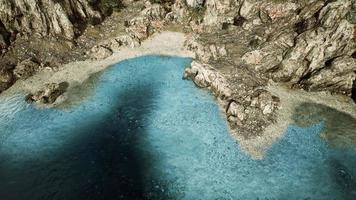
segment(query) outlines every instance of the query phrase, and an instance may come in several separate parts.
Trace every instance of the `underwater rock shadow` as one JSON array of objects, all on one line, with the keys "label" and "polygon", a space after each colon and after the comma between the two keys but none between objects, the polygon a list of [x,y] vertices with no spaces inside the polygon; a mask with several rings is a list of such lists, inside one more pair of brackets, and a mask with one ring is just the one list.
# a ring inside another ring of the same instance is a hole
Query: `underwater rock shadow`
[{"label": "underwater rock shadow", "polygon": [[165,177],[151,177],[147,179],[146,175],[155,161],[151,151],[142,151],[142,149],[150,148],[149,145],[143,147],[141,142],[146,135],[145,120],[154,109],[155,88],[146,85],[128,88],[123,92],[118,94],[116,105],[112,105],[110,112],[103,115],[93,123],[78,124],[78,127],[71,131],[77,135],[59,152],[55,152],[50,158],[35,160],[24,161],[20,167],[0,166],[0,175],[13,182],[6,184],[0,184],[0,192],[1,198],[12,200],[23,199],[108,199],[173,199],[168,194],[162,191],[168,191],[163,188],[155,191],[151,189]]},{"label": "underwater rock shadow", "polygon": [[356,119],[350,115],[341,111],[335,109],[322,104],[312,103],[306,102],[297,106],[294,111],[292,118],[297,125],[302,127],[309,126],[313,124],[323,123],[324,127],[322,131],[323,132],[322,137],[327,140],[331,146],[338,147],[345,147],[356,146]]},{"label": "underwater rock shadow", "polygon": [[335,184],[343,193],[342,199],[356,199],[356,162],[355,158],[356,152],[356,119],[347,113],[343,112],[322,104],[305,102],[296,107],[292,117],[293,121],[299,126],[309,126],[313,124],[323,123],[323,128],[320,137],[326,140],[328,146],[328,157],[325,163],[328,167],[328,172],[331,176]]}]

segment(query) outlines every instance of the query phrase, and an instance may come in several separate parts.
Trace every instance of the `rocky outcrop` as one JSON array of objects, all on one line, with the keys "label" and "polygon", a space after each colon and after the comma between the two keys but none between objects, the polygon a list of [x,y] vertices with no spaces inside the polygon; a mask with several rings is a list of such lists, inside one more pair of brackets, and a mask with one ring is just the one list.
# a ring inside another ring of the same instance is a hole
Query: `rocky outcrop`
[{"label": "rocky outcrop", "polygon": [[228,99],[231,95],[231,91],[229,88],[227,81],[224,76],[223,76],[212,67],[209,65],[205,64],[201,64],[197,62],[192,62],[191,67],[186,69],[184,74],[184,78],[187,78],[193,80],[196,85],[203,88],[207,88],[212,91],[215,96],[222,100],[224,100]]},{"label": "rocky outcrop", "polygon": [[110,48],[100,45],[98,46],[94,46],[91,50],[91,58],[95,60],[99,60],[104,59],[112,55],[113,53],[113,52]]},{"label": "rocky outcrop", "polygon": [[219,58],[226,56],[227,54],[226,48],[224,44],[217,44],[203,45],[198,42],[198,35],[190,35],[192,36],[188,37],[186,43],[185,41],[185,46],[190,50],[194,52],[195,52],[196,59],[197,59],[203,62],[208,63],[209,61],[216,60]]},{"label": "rocky outcrop", "polygon": [[353,85],[356,79],[356,72],[355,74],[356,66],[356,59],[349,56],[343,57],[338,57],[334,59],[327,64],[323,70],[316,71],[312,76],[306,79],[301,80],[299,84],[304,88],[314,91],[326,90],[333,91],[338,91],[347,95],[351,94],[353,89]]},{"label": "rocky outcrop", "polygon": [[[328,90],[333,92],[351,95],[352,83],[355,79],[354,71],[356,67],[341,67],[344,66],[350,66],[350,57],[356,50],[356,45],[354,32],[356,25],[347,20],[347,15],[351,12],[352,6],[352,2],[347,0],[341,0],[325,4],[324,2],[318,1],[312,3],[309,7],[299,10],[299,15],[294,16],[287,13],[282,15],[279,11],[278,7],[271,9],[276,11],[267,13],[271,20],[276,20],[277,17],[285,16],[290,21],[283,26],[283,31],[271,29],[273,36],[271,36],[271,42],[267,41],[259,48],[245,54],[242,59],[249,65],[253,66],[255,70],[267,73],[276,81],[290,82],[296,86],[300,86],[308,90]],[[335,80],[336,71],[333,78],[330,74],[330,66],[334,69],[338,68],[337,74],[347,79],[336,83]],[[324,77],[323,84],[315,82],[322,75],[328,75]],[[338,63],[333,61],[338,58]],[[294,7],[301,9],[297,6],[289,6]],[[291,12],[296,9],[290,9]],[[341,66],[335,66],[336,64]]]},{"label": "rocky outcrop", "polygon": [[23,61],[18,64],[13,71],[14,76],[18,79],[25,79],[31,76],[41,68],[40,64],[34,61],[30,58]]},{"label": "rocky outcrop", "polygon": [[37,33],[43,35],[51,35],[62,36],[68,39],[73,39],[77,33],[85,23],[99,21],[102,17],[100,13],[93,8],[90,0],[65,0],[61,1],[51,0],[0,0],[0,20],[8,33],[14,34],[19,33]]},{"label": "rocky outcrop", "polygon": [[167,11],[164,6],[163,6],[159,4],[148,4],[146,8],[143,10],[141,12],[138,16],[127,22],[127,27],[126,31],[130,37],[139,41],[141,41],[147,38],[151,35],[156,31],[162,28],[165,22],[164,20],[168,12]]},{"label": "rocky outcrop", "polygon": [[185,70],[184,77],[193,81],[198,86],[210,90],[218,100],[220,104],[225,112],[226,117],[233,132],[247,138],[261,134],[263,129],[269,124],[272,123],[275,118],[274,112],[279,106],[279,98],[260,88],[251,89],[247,92],[239,90],[223,75],[219,71],[207,64],[203,64],[196,62],[192,62],[191,66]]},{"label": "rocky outcrop", "polygon": [[[296,38],[296,44],[285,56],[285,57],[278,67],[277,71],[271,74],[274,79],[288,81],[294,84],[301,84],[305,89],[319,90],[323,89],[345,94],[351,95],[352,83],[355,79],[355,75],[356,65],[351,65],[350,57],[356,50],[356,38],[354,34],[356,25],[349,22],[346,17],[351,8],[351,1],[338,1],[330,3],[322,8],[317,19],[320,24],[313,29],[305,31]],[[336,83],[335,81],[337,75],[341,75],[347,79]],[[315,81],[325,74],[323,78],[324,85]],[[336,70],[334,75],[330,77],[330,70]]]},{"label": "rocky outcrop", "polygon": [[4,67],[5,68],[0,68],[0,92],[1,92],[9,88],[13,83],[14,81],[15,83],[15,78],[12,72],[12,69],[8,69]]},{"label": "rocky outcrop", "polygon": [[[231,128],[241,136],[251,136],[261,134],[265,127],[271,124],[275,119],[275,112],[279,104],[279,98],[273,95],[264,89],[269,83],[278,82],[284,82],[288,85],[314,91],[329,91],[333,93],[339,93],[350,96],[355,96],[355,78],[356,66],[355,62],[356,42],[356,2],[348,0],[326,1],[319,0],[285,1],[251,0],[235,1],[227,0],[221,1],[211,0],[205,2],[201,21],[189,23],[192,33],[185,44],[187,48],[194,51],[199,64],[194,63],[186,72],[197,85],[209,89],[219,98],[215,91],[210,77],[223,76],[225,81],[224,87],[229,88],[230,96],[222,104]],[[184,6],[176,10],[183,14]]]},{"label": "rocky outcrop", "polygon": [[39,104],[51,104],[55,102],[59,96],[60,96],[65,92],[69,85],[67,82],[62,82],[60,83],[50,83],[46,84],[42,90],[38,91],[33,94],[29,94],[26,99],[27,99],[28,102],[33,102]]},{"label": "rocky outcrop", "polygon": [[198,8],[203,6],[205,2],[205,0],[186,0],[186,4],[191,7],[194,8]]},{"label": "rocky outcrop", "polygon": [[93,47],[88,53],[92,59],[99,60],[104,59],[111,55],[118,50],[123,46],[135,47],[139,46],[141,41],[146,39],[155,32],[163,28],[163,27],[166,22],[168,13],[165,7],[159,4],[152,4],[147,2],[145,8],[140,12],[138,16],[130,20],[125,22],[126,26],[126,34],[115,37],[101,42]]},{"label": "rocky outcrop", "polygon": [[[352,57],[356,51],[356,25],[352,19],[356,16],[355,11],[356,3],[349,0],[327,1],[302,1],[294,2],[290,1],[282,2],[248,0],[242,1],[216,1],[212,0],[205,3],[204,19],[201,25],[205,31],[193,35],[187,43],[187,47],[195,52],[197,59],[204,63],[208,63],[220,60],[228,60],[238,65],[243,65],[263,77],[272,79],[278,82],[287,82],[297,87],[301,87],[308,90],[326,90],[337,93],[352,95],[352,84],[355,79],[356,66],[352,66]],[[337,77],[330,76],[333,72],[342,77],[342,81]],[[323,82],[319,82],[320,76],[325,76]],[[232,40],[240,40],[238,42]]]}]

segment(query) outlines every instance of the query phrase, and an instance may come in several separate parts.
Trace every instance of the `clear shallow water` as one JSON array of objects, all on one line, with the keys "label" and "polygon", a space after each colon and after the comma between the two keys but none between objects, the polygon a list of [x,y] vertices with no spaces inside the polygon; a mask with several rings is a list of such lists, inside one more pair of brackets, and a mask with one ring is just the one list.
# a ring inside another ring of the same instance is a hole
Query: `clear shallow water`
[{"label": "clear shallow water", "polygon": [[192,60],[187,58],[153,56],[146,56],[120,62],[103,73],[95,84],[92,95],[79,104],[67,110],[49,109],[37,109],[25,103],[23,94],[8,98],[0,97],[0,199],[22,199],[186,199],[190,200],[231,199],[356,199],[356,149],[334,149],[318,136],[323,124],[303,128],[291,125],[283,138],[271,147],[264,160],[254,160],[244,153],[229,135],[226,124],[213,98],[206,92],[195,87],[192,82],[181,80],[183,70]]}]

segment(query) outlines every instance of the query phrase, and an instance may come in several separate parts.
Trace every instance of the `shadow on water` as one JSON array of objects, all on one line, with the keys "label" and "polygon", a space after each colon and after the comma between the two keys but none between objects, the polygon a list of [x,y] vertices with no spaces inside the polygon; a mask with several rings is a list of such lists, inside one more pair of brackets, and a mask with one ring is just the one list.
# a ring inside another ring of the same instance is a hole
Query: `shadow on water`
[{"label": "shadow on water", "polygon": [[356,119],[350,115],[332,108],[325,105],[313,103],[302,103],[296,108],[293,114],[293,121],[299,126],[308,126],[322,122],[324,122],[324,127],[323,131],[322,136],[331,145],[335,147],[354,146],[356,146]]},{"label": "shadow on water", "polygon": [[62,109],[69,109],[73,108],[78,105],[90,96],[94,94],[97,82],[101,79],[100,78],[104,72],[105,71],[100,71],[90,75],[83,83],[78,83],[67,90],[66,94],[67,98],[60,104],[55,108]]},{"label": "shadow on water", "polygon": [[112,105],[110,112],[100,116],[100,118],[84,124],[80,124],[71,132],[77,136],[56,152],[49,153],[45,158],[33,159],[17,163],[6,162],[6,158],[0,158],[0,199],[9,200],[21,200],[26,199],[30,200],[47,199],[152,199],[175,199],[164,192],[164,183],[160,183],[161,187],[157,189],[156,184],[165,177],[147,177],[146,172],[153,170],[154,156],[152,151],[141,151],[151,147],[142,143],[146,135],[145,120],[153,109],[155,94],[155,89],[147,86],[129,88],[118,95],[116,105]]},{"label": "shadow on water", "polygon": [[320,136],[325,140],[330,148],[327,163],[329,169],[329,173],[339,189],[343,191],[343,199],[356,199],[356,163],[354,146],[356,146],[356,119],[348,114],[322,104],[310,103],[305,102],[296,107],[292,117],[294,122],[299,126],[305,127],[314,124],[323,123],[323,129]]}]

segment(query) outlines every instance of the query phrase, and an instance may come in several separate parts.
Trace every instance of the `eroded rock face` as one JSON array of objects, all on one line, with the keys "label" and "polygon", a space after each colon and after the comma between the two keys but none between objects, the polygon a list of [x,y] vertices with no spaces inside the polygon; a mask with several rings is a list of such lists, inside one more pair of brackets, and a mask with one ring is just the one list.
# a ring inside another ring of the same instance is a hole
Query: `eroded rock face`
[{"label": "eroded rock face", "polygon": [[200,67],[195,64],[185,72],[198,86],[210,89],[215,94],[211,86],[211,76],[207,71],[223,76],[227,86],[232,93],[223,105],[231,128],[241,136],[251,136],[261,134],[265,128],[275,120],[275,112],[279,107],[279,98],[273,95],[264,89],[269,83],[280,82],[286,82],[288,86],[297,87],[314,91],[328,91],[333,92],[355,97],[355,78],[356,66],[355,62],[356,54],[356,2],[349,0],[326,1],[320,0],[283,1],[253,0],[234,1],[228,0],[207,0],[204,5],[206,11],[202,13],[203,21],[196,23],[190,23],[192,33],[185,44],[188,49],[194,51]]},{"label": "eroded rock face", "polygon": [[33,94],[29,94],[26,99],[27,99],[28,102],[33,102],[39,104],[51,104],[55,102],[59,96],[60,96],[65,92],[69,85],[67,82],[63,82],[59,83],[49,83],[45,85],[44,86],[42,90],[38,91]]},{"label": "eroded rock face", "polygon": [[345,57],[340,57],[333,59],[329,64],[328,62],[324,69],[319,71],[309,78],[301,81],[300,83],[303,88],[314,91],[318,91],[326,89],[330,91],[338,91],[347,95],[351,95],[353,87],[353,83],[354,83],[356,79],[356,75],[355,71],[356,67],[356,59],[349,56],[343,56]]},{"label": "eroded rock face", "polygon": [[228,79],[217,70],[207,64],[203,64],[196,62],[192,62],[191,66],[185,70],[184,77],[193,81],[198,86],[202,88],[206,88],[210,90],[218,100],[220,104],[225,111],[226,117],[232,130],[246,138],[260,134],[265,127],[272,121],[274,120],[274,112],[279,106],[279,98],[271,94],[266,90],[255,88],[257,89],[250,88],[250,91],[233,90],[234,87]]},{"label": "eroded rock face", "polygon": [[[330,3],[321,10],[318,19],[320,25],[313,29],[304,32],[296,38],[296,44],[284,58],[279,67],[277,72],[272,74],[275,79],[289,81],[295,84],[302,84],[307,89],[321,90],[323,89],[345,94],[351,94],[352,83],[356,76],[352,75],[352,70],[356,70],[356,66],[350,66],[351,62],[350,57],[355,50],[356,46],[354,31],[356,25],[349,22],[346,17],[351,8],[351,1],[338,1]],[[346,75],[342,77],[347,79],[340,82],[335,87],[335,78],[341,75]],[[323,76],[324,84],[320,84],[315,81]],[[330,76],[330,65],[334,72],[334,76]],[[333,61],[337,58],[337,62]],[[327,85],[334,85],[333,87]]]},{"label": "eroded rock face", "polygon": [[204,4],[204,0],[186,0],[186,4],[191,7],[194,8],[198,8],[203,6]]},{"label": "eroded rock face", "polygon": [[5,90],[9,88],[13,83],[15,80],[15,78],[13,74],[11,69],[8,69],[4,67],[5,68],[0,69],[0,93]]},{"label": "eroded rock face", "polygon": [[65,0],[61,1],[51,0],[0,0],[0,20],[4,25],[7,32],[12,33],[38,33],[42,35],[53,35],[62,36],[68,39],[73,39],[79,27],[87,22],[94,21],[98,21],[102,18],[101,14],[92,7],[89,0]]},{"label": "eroded rock face", "polygon": [[91,50],[91,58],[95,60],[101,60],[106,58],[112,55],[113,53],[113,51],[111,49],[104,46],[98,45],[100,46],[94,46]]},{"label": "eroded rock face", "polygon": [[186,69],[184,74],[184,78],[190,79],[193,80],[196,85],[203,88],[208,88],[212,91],[215,96],[219,98],[224,100],[230,97],[231,95],[231,90],[230,90],[226,80],[225,77],[220,74],[209,65],[196,62],[192,62],[191,67]]},{"label": "eroded rock face", "polygon": [[40,64],[36,62],[31,59],[28,59],[21,62],[17,65],[13,71],[14,74],[17,79],[25,79],[31,76],[41,68]]},{"label": "eroded rock face", "polygon": [[0,54],[1,54],[3,50],[7,48],[6,40],[4,38],[0,33]]},{"label": "eroded rock face", "polygon": [[126,30],[130,37],[139,41],[143,40],[147,38],[157,30],[161,29],[165,23],[164,19],[165,19],[168,12],[166,10],[162,5],[158,4],[151,4],[153,5],[148,5],[139,15],[128,22],[128,26]]}]

